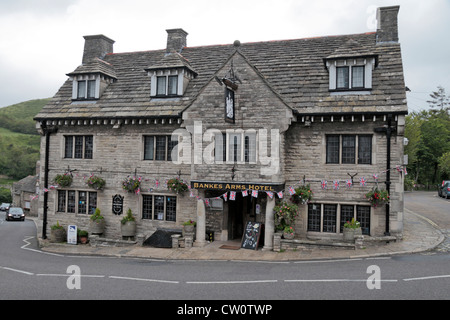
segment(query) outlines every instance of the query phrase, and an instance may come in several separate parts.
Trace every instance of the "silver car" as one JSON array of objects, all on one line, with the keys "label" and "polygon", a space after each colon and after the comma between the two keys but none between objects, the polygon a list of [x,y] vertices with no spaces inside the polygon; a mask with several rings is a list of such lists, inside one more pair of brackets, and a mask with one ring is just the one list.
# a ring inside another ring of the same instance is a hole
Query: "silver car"
[{"label": "silver car", "polygon": [[10,207],[8,212],[6,215],[6,219],[7,221],[16,220],[24,221],[25,219],[25,215],[21,207]]}]

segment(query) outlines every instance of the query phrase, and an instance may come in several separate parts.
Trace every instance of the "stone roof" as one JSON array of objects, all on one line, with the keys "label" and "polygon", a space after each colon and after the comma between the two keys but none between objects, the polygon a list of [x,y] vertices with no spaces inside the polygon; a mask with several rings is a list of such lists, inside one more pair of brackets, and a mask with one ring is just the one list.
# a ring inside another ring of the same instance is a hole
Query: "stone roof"
[{"label": "stone roof", "polygon": [[91,60],[87,63],[80,66],[76,68],[76,70],[66,75],[70,76],[89,74],[102,74],[114,79],[117,79],[116,73],[114,67],[109,63],[105,61],[98,58],[96,58]]},{"label": "stone roof", "polygon": [[[287,105],[300,115],[355,113],[407,113],[406,97],[400,45],[394,42],[376,43],[376,32],[371,33],[250,43],[244,43],[239,46],[229,45],[219,45],[192,47],[185,47],[180,54],[167,55],[165,49],[152,51],[107,54],[104,58],[103,64],[97,61],[95,65],[81,66],[68,75],[101,70],[118,80],[109,85],[97,101],[72,102],[72,82],[68,79],[53,98],[34,119],[39,120],[125,119],[136,118],[181,117],[181,113],[198,95],[203,87],[214,77],[216,73],[231,57],[238,50],[258,72],[283,101]],[[329,91],[329,75],[323,61],[329,59],[356,56],[373,56],[377,58],[377,65],[373,72],[371,94],[355,95],[331,95]],[[181,67],[187,67],[198,75],[190,81],[183,96],[178,98],[154,99],[150,98],[150,79],[146,70],[162,67],[168,67],[172,64]]]}]

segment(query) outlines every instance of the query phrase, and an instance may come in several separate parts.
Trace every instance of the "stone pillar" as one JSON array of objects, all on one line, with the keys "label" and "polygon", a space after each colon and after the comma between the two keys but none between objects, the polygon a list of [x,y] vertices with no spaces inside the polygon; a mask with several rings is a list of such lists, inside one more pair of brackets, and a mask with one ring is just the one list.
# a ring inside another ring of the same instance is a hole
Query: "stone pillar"
[{"label": "stone pillar", "polygon": [[267,198],[265,222],[265,228],[264,245],[263,250],[265,251],[269,251],[273,250],[273,246],[274,228],[275,228],[274,221],[274,214],[273,210],[275,206],[275,200],[274,198],[270,199],[268,196]]},{"label": "stone pillar", "polygon": [[199,199],[198,201],[197,199],[197,211],[196,232],[196,239],[194,243],[194,246],[199,247],[204,247],[206,243],[205,239],[206,231],[206,222],[205,205],[203,200]]}]

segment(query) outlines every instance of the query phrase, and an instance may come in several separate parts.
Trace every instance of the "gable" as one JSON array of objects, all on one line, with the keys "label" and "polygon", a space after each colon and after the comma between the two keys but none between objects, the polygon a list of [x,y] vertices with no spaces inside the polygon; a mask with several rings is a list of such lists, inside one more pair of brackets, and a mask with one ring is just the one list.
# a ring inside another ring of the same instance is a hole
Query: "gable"
[{"label": "gable", "polygon": [[[222,128],[261,129],[279,128],[282,132],[286,130],[294,117],[294,111],[282,98],[258,70],[239,50],[235,50],[226,61],[211,77],[187,107],[181,112],[185,126],[193,125],[194,121],[201,121],[207,124],[205,128]],[[225,94],[227,90],[234,92],[234,123],[230,124],[226,119],[226,99]]]}]

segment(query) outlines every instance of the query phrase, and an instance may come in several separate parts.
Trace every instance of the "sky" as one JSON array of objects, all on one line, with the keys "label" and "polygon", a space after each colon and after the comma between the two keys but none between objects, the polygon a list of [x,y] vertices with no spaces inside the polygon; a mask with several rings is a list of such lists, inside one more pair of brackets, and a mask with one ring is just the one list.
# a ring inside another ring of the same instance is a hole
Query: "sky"
[{"label": "sky", "polygon": [[167,41],[166,29],[181,28],[188,32],[187,46],[196,46],[223,44],[230,44],[239,39],[241,43],[372,32],[376,30],[376,7],[400,5],[399,18],[399,40],[401,44],[406,86],[412,91],[407,93],[409,112],[428,109],[429,94],[441,85],[450,96],[450,39],[448,35],[450,28],[450,0],[253,0],[173,0],[169,1],[137,0],[0,0],[0,108],[25,101],[52,97],[67,79],[66,74],[76,69],[81,63],[85,35],[103,34],[115,41],[114,53],[164,49]]}]

